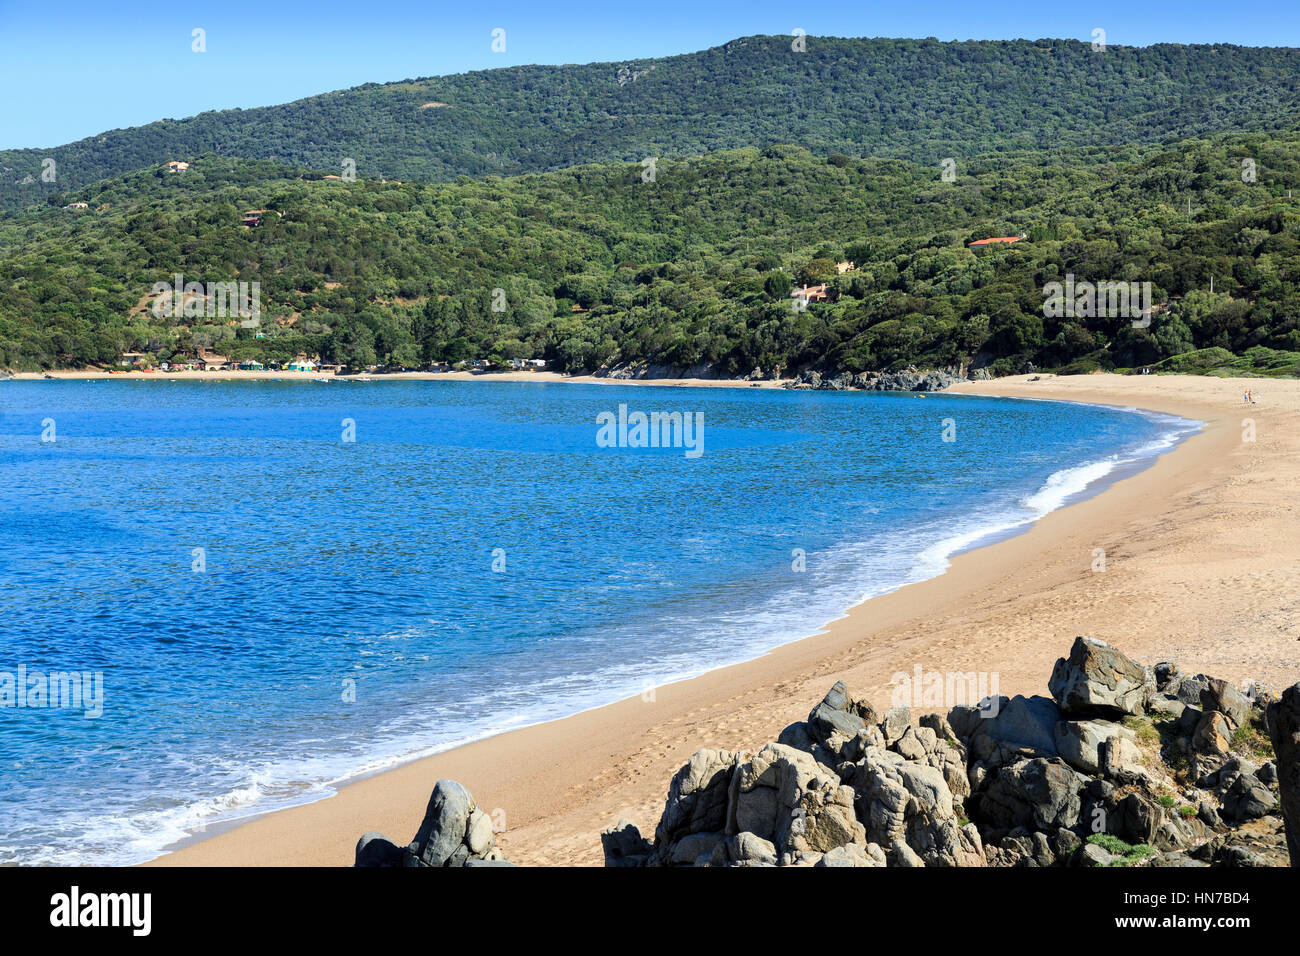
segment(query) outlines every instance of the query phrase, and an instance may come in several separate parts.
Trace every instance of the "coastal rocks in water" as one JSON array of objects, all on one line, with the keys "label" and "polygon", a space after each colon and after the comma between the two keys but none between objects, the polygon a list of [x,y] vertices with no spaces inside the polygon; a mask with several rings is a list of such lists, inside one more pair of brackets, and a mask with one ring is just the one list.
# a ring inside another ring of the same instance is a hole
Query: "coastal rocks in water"
[{"label": "coastal rocks in water", "polygon": [[1076,637],[1069,658],[1058,659],[1049,681],[1049,690],[1065,715],[1071,717],[1142,715],[1147,701],[1156,690],[1155,678],[1151,671],[1136,663],[1104,642],[1086,637]]},{"label": "coastal rocks in water", "polygon": [[952,370],[929,370],[925,371],[909,368],[895,372],[867,372],[854,374],[849,372],[823,373],[811,370],[803,372],[797,380],[786,384],[785,388],[798,389],[843,390],[852,389],[883,391],[936,392],[967,379]]},{"label": "coastal rocks in water", "polygon": [[1267,720],[1270,734],[1277,758],[1277,776],[1291,865],[1300,867],[1300,682],[1284,690],[1279,700],[1269,706]]},{"label": "coastal rocks in water", "polygon": [[468,791],[453,780],[440,780],[434,787],[422,822],[413,841],[403,849],[381,834],[372,832],[363,835],[356,847],[354,865],[358,867],[440,867],[493,864],[502,865],[507,863],[495,846],[495,835],[491,818],[477,807]]}]

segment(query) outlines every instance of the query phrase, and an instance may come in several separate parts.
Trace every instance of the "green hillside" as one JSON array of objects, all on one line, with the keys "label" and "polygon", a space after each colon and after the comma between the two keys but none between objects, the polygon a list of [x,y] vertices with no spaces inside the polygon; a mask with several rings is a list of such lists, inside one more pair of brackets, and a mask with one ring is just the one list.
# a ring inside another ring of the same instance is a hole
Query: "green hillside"
[{"label": "green hillside", "polygon": [[[999,373],[1034,366],[1077,370],[1152,364],[1207,349],[1182,361],[1209,371],[1229,360],[1275,374],[1294,370],[1300,347],[1300,200],[1286,194],[1300,178],[1300,133],[1195,138],[1163,146],[1088,148],[995,154],[960,162],[953,183],[928,163],[818,155],[789,145],[659,161],[651,183],[638,162],[587,166],[551,173],[445,184],[342,182],[273,164],[201,156],[186,175],[151,169],[67,193],[59,202],[86,202],[86,210],[49,206],[0,221],[0,367],[28,369],[114,363],[123,351],[144,352],[149,363],[211,347],[235,358],[287,359],[302,351],[353,365],[543,356],[562,369],[592,369],[620,363],[709,364],[730,375],[775,367],[861,370],[973,363]],[[259,281],[264,339],[232,320],[155,316],[147,307],[150,288],[178,273],[204,283]],[[1127,318],[1044,318],[1043,285],[1068,273],[1092,281],[1150,281],[1159,309],[1149,328],[1134,328]],[[793,281],[828,284],[828,299],[797,312],[788,294]],[[1022,234],[1022,242],[972,250],[974,238]],[[240,225],[246,209],[270,209],[255,228]],[[1245,159],[1256,163],[1257,182],[1242,180]],[[844,259],[857,266],[840,276],[834,264]]]},{"label": "green hillside", "polygon": [[[362,178],[433,181],[556,170],[579,164],[684,155],[775,143],[797,143],[817,154],[905,158],[927,166],[989,152],[1088,145],[1147,144],[1171,137],[1292,127],[1300,115],[1300,50],[1209,46],[1108,47],[1103,53],[1074,40],[940,42],[933,40],[807,38],[806,52],[793,51],[791,37],[748,37],[703,52],[652,60],[565,66],[526,66],[365,86],[265,108],[224,111],[107,132],[64,146],[0,152],[0,210],[13,209],[126,172],[207,154],[272,161],[340,174],[344,159],[353,159]],[[41,181],[44,159],[55,159],[56,182]]]}]

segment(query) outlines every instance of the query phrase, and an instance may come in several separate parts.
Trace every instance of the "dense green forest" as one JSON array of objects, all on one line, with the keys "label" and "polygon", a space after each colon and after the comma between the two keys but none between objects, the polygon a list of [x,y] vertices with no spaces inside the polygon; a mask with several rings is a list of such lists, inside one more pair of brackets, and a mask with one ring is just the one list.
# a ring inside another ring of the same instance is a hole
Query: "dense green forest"
[{"label": "dense green forest", "polygon": [[[338,174],[345,159],[354,160],[360,178],[434,181],[557,170],[584,163],[639,160],[796,142],[817,154],[903,158],[928,166],[991,152],[1087,145],[1151,144],[1167,138],[1291,128],[1300,120],[1300,50],[1214,45],[1109,46],[1099,52],[1075,40],[940,42],[936,40],[807,38],[805,50],[797,53],[791,37],[748,37],[709,50],[661,59],[565,66],[526,66],[365,86],[265,108],[222,111],[99,134],[69,145],[0,152],[0,210],[11,210],[124,173],[208,154],[273,161]],[[53,183],[42,180],[43,162],[53,159]]]},{"label": "dense green forest", "polygon": [[[238,359],[286,360],[301,352],[352,365],[541,357],[568,371],[642,362],[713,367],[734,376],[772,367],[861,370],[970,364],[999,374],[1033,366],[1075,371],[1157,364],[1194,371],[1236,360],[1268,373],[1296,370],[1300,349],[1300,199],[1288,195],[1300,178],[1300,132],[1215,135],[1161,144],[1000,152],[959,161],[950,183],[937,165],[772,146],[658,161],[652,175],[638,162],[581,166],[557,172],[443,184],[346,182],[272,163],[203,156],[184,175],[153,168],[50,197],[48,206],[0,219],[0,365],[20,369],[112,364],[127,350],[159,362],[204,346]],[[235,320],[157,317],[148,307],[150,287],[177,274],[198,282],[259,281],[264,339]],[[1151,282],[1159,309],[1146,329],[1125,318],[1044,318],[1044,285],[1068,274],[1083,280]],[[828,300],[792,309],[789,291],[794,282],[828,283]],[[972,239],[1022,234],[1023,242],[972,249]],[[242,210],[269,209],[257,227],[241,226]],[[842,259],[857,267],[839,275]]]}]

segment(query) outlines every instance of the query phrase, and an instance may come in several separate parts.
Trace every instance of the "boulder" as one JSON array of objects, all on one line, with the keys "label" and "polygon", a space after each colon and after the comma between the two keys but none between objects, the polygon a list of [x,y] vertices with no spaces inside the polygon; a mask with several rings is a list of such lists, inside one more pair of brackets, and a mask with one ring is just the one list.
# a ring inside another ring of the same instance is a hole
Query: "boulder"
[{"label": "boulder", "polygon": [[887,857],[883,849],[874,843],[869,843],[864,846],[857,844],[849,844],[827,851],[814,866],[819,868],[838,867],[887,867]]},{"label": "boulder", "polygon": [[966,728],[965,742],[969,750],[969,759],[990,769],[1028,757],[1054,758],[1058,756],[1054,730],[1063,717],[1055,702],[1048,698],[1019,696],[1009,699],[1004,697],[998,698],[996,707],[983,712],[980,708],[956,707],[948,714],[951,725],[959,734]]},{"label": "boulder", "polygon": [[1054,832],[1059,828],[1071,829],[1079,823],[1082,808],[1081,791],[1087,781],[1061,760],[1034,758],[999,768],[993,773],[986,789],[975,797],[979,816],[992,827],[1010,830],[1016,827]]},{"label": "boulder", "polygon": [[773,843],[747,831],[730,837],[728,846],[729,856],[732,861],[752,865],[776,865],[778,860],[776,849]]},{"label": "boulder", "polygon": [[904,843],[929,866],[981,866],[984,862],[982,843],[976,827],[963,828],[955,810],[958,804],[940,769],[925,763],[909,760],[897,752],[872,748],[845,778],[852,784],[858,818],[865,824],[867,841],[889,848]]},{"label": "boulder", "polygon": [[1220,803],[1220,813],[1225,820],[1238,823],[1260,818],[1272,812],[1276,803],[1274,795],[1257,777],[1251,764],[1238,758],[1230,758],[1218,772],[1214,792]]},{"label": "boulder", "polygon": [[1158,693],[1149,700],[1146,711],[1151,714],[1167,715],[1173,718],[1177,718],[1181,715],[1188,705],[1172,694]]},{"label": "boulder", "polygon": [[880,725],[880,729],[884,737],[887,746],[891,746],[903,737],[906,732],[910,727],[911,721],[911,715],[910,708],[903,706],[896,706],[887,711]]},{"label": "boulder", "polygon": [[731,778],[740,758],[739,754],[724,750],[706,749],[696,752],[672,778],[664,810],[655,831],[655,848],[650,862],[666,864],[679,855],[673,849],[680,840],[692,834],[723,831],[726,827]]},{"label": "boulder", "polygon": [[[871,712],[871,720],[864,720],[844,683],[837,682],[810,714],[808,720],[809,733],[816,741],[824,743],[834,733],[845,737],[852,738],[869,723],[874,722],[874,712]],[[870,711],[869,703],[865,708]]]},{"label": "boulder", "polygon": [[750,759],[737,767],[731,790],[727,821],[727,833],[749,832],[772,843],[779,856],[826,852],[847,843],[865,843],[865,831],[853,814],[853,789],[843,785],[833,771],[819,764],[808,754],[780,744],[769,743]]},{"label": "boulder", "polygon": [[1078,865],[1082,867],[1107,867],[1112,865],[1120,859],[1109,852],[1099,845],[1091,843],[1085,843],[1078,857]]},{"label": "boulder", "polygon": [[1210,680],[1206,675],[1199,674],[1187,676],[1182,676],[1173,681],[1164,689],[1164,693],[1171,695],[1186,705],[1200,708],[1203,691],[1208,687]]},{"label": "boulder", "polygon": [[1214,755],[1225,755],[1230,751],[1233,730],[1226,716],[1218,711],[1204,711],[1191,736],[1191,746],[1198,753]]},{"label": "boulder", "polygon": [[457,853],[463,846],[470,817],[475,808],[472,797],[462,785],[452,780],[439,780],[434,788],[424,818],[408,850],[407,865],[438,867],[452,865],[462,865],[468,857],[468,850],[457,860]]},{"label": "boulder", "polygon": [[1054,730],[1054,741],[1060,757],[1077,770],[1089,774],[1099,773],[1101,766],[1100,747],[1113,738],[1124,738],[1131,742],[1136,738],[1133,732],[1117,723],[1101,720],[1059,721]]},{"label": "boulder", "polygon": [[1244,725],[1251,709],[1251,702],[1237,687],[1226,681],[1213,678],[1201,691],[1200,705],[1203,711],[1223,714],[1228,720],[1234,730]]},{"label": "boulder", "polygon": [[708,865],[712,860],[714,852],[726,840],[726,836],[722,831],[691,833],[683,836],[673,844],[663,861],[669,865]]},{"label": "boulder", "polygon": [[1147,701],[1156,689],[1155,677],[1151,671],[1133,661],[1104,642],[1083,636],[1076,638],[1069,657],[1058,659],[1049,681],[1049,689],[1064,715],[1071,717],[1142,715]]},{"label": "boulder", "polygon": [[650,844],[641,834],[637,827],[625,819],[620,819],[614,827],[601,833],[601,839],[606,867],[624,867],[641,866],[646,862],[651,852]]},{"label": "boulder", "polygon": [[397,845],[382,834],[373,831],[367,833],[360,838],[355,850],[355,867],[402,867],[405,849]]},{"label": "boulder", "polygon": [[476,807],[471,813],[467,822],[464,841],[471,856],[482,857],[495,846],[495,838],[491,818]]},{"label": "boulder", "polygon": [[1282,815],[1287,827],[1287,848],[1291,855],[1291,866],[1300,866],[1300,684],[1292,684],[1268,709],[1269,735],[1273,741],[1273,749],[1278,759],[1278,791],[1282,793]]}]

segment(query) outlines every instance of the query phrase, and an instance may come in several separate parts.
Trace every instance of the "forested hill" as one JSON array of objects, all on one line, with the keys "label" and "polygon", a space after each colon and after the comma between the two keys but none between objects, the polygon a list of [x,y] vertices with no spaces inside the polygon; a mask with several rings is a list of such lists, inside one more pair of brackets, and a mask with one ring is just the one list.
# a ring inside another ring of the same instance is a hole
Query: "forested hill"
[{"label": "forested hill", "polygon": [[[805,38],[805,51],[795,52],[792,37],[748,37],[700,53],[619,63],[517,67],[359,87],[271,107],[215,112],[97,135],[66,146],[0,152],[0,210],[13,209],[128,171],[206,154],[269,160],[338,174],[351,158],[361,178],[442,181],[494,173],[506,175],[559,169],[583,163],[688,155],[740,147],[795,142],[815,153],[906,158],[927,166],[997,150],[1156,142],[1167,137],[1290,127],[1300,113],[1300,49],[1228,46],[1093,47],[1074,40],[940,42],[936,40]],[[42,161],[55,159],[56,182],[42,182]]]},{"label": "forested hill", "polygon": [[[186,175],[151,169],[70,192],[67,207],[45,207],[0,219],[0,369],[113,365],[128,350],[148,365],[212,348],[232,358],[283,361],[301,353],[355,365],[538,357],[569,371],[640,362],[685,366],[707,363],[723,374],[744,375],[757,368],[873,370],[970,364],[1003,374],[1033,365],[1074,371],[1164,363],[1169,368],[1200,369],[1236,361],[1263,373],[1300,370],[1300,194],[1299,133],[1185,139],[1165,146],[1086,148],[995,154],[960,162],[951,183],[928,163],[815,155],[788,145],[661,161],[649,183],[639,162],[583,166],[552,173],[444,184],[343,182],[269,163],[200,156]],[[1044,287],[1070,274],[1091,282],[1150,282],[1156,311],[1148,327],[1136,328],[1129,317],[1044,316]],[[197,283],[260,282],[262,315],[256,332],[230,316],[157,316],[149,308],[151,288],[178,273]],[[789,292],[794,281],[827,285],[825,299],[794,310]],[[1021,242],[976,248],[973,239],[1023,235]],[[254,227],[241,224],[249,209],[265,210]]]}]

